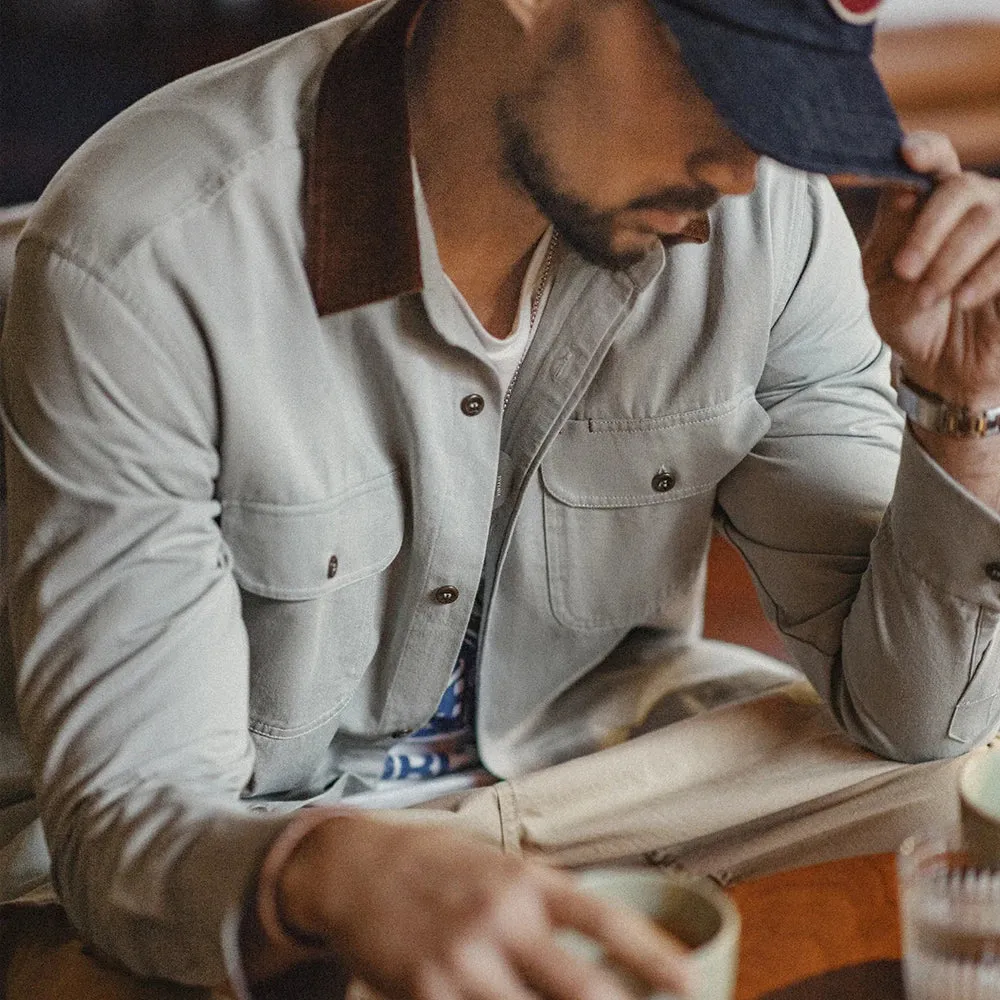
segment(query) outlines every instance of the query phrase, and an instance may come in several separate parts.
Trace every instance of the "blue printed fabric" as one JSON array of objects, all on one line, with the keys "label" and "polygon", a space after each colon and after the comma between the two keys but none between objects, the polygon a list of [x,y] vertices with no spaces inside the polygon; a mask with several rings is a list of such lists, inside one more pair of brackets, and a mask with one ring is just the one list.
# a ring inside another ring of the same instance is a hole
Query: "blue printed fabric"
[{"label": "blue printed fabric", "polygon": [[382,779],[418,780],[437,777],[471,769],[479,765],[474,726],[475,704],[475,681],[481,613],[481,592],[476,598],[457,659],[452,669],[447,686],[434,714],[427,724],[390,748],[385,761]]}]

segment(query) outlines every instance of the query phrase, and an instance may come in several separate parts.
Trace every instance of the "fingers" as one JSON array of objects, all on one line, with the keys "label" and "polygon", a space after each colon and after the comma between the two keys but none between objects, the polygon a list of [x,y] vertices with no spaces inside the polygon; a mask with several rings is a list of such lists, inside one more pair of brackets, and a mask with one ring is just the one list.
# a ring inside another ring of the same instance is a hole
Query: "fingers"
[{"label": "fingers", "polygon": [[941,249],[945,241],[962,221],[971,224],[972,229],[995,235],[997,226],[997,204],[1000,200],[997,182],[973,173],[966,173],[950,177],[940,183],[925,203],[908,236],[906,249],[912,251],[914,259],[913,263],[897,260],[897,268],[907,280],[915,280],[930,261]]},{"label": "fingers", "polygon": [[940,251],[945,241],[971,207],[971,201],[960,180],[947,181],[937,188],[916,216],[894,258],[893,265],[896,274],[903,280],[915,281],[920,279],[931,262]]},{"label": "fingers", "polygon": [[[946,136],[929,132],[913,132],[905,137],[900,151],[911,169],[933,176],[938,183],[923,210],[916,214],[915,222],[908,232],[897,232],[894,239],[885,242],[890,250],[896,250],[893,265],[896,275],[906,281],[913,281],[919,278],[951,230],[969,207],[952,194],[960,188],[960,183],[949,186],[949,178],[961,179],[961,165],[956,151]],[[892,216],[897,228],[904,223],[908,225],[918,205],[918,197],[913,191],[890,189],[880,206],[884,213]]]},{"label": "fingers", "polygon": [[523,978],[548,1000],[634,1000],[633,996],[625,987],[621,980],[611,974],[609,970],[594,962],[583,959],[570,953],[551,939],[526,945],[518,952],[516,959]]},{"label": "fingers", "polygon": [[962,170],[954,148],[945,136],[923,132],[908,135],[902,147],[903,157],[911,168],[932,175],[938,183],[922,205],[914,192],[892,187],[882,194],[870,241],[865,251],[865,269],[870,288],[875,282],[898,279],[911,286],[914,307],[924,311],[952,295],[960,309],[978,308],[1000,293],[1000,182]]},{"label": "fingers", "polygon": [[454,943],[441,957],[421,964],[412,987],[413,1000],[573,1000],[634,1000],[626,981],[608,965],[573,953],[559,941],[560,928],[573,928],[595,941],[621,968],[649,986],[679,994],[687,993],[690,979],[681,947],[644,917],[627,909],[621,909],[579,892],[561,873],[543,871],[531,872],[530,879],[543,895],[545,913],[538,922],[528,916],[513,925],[504,906],[492,923],[494,934],[470,933]]},{"label": "fingers", "polygon": [[964,174],[949,179],[939,185],[918,216],[893,262],[895,272],[902,280],[921,283],[917,301],[919,308],[926,308],[957,291],[965,292],[964,298],[982,301],[1000,291],[994,278],[994,266],[989,259],[1000,244],[1000,183],[974,174]]},{"label": "fingers", "polygon": [[917,300],[918,307],[927,308],[955,292],[961,286],[960,298],[967,299],[970,286],[974,293],[981,288],[985,294],[996,293],[997,287],[991,280],[992,267],[990,261],[1000,243],[1000,201],[992,212],[982,205],[975,205],[961,217],[945,236],[936,252],[930,254],[930,262],[913,277],[922,281]]},{"label": "fingers", "polygon": [[[939,219],[937,214],[922,223],[924,229],[911,233],[914,223],[923,219],[921,200],[925,197],[910,187],[893,184],[886,187],[881,194],[871,232],[865,247],[865,268],[867,281],[898,277],[904,280],[916,280],[906,275],[921,273],[948,230],[947,209],[951,209],[951,223],[958,220],[959,207],[949,199],[936,198],[943,203],[943,213]],[[947,137],[935,133],[915,132],[906,137],[901,148],[903,158],[912,169],[933,176],[939,184],[932,197],[950,178],[962,175],[957,154]]]},{"label": "fingers", "polygon": [[940,133],[916,131],[905,136],[901,148],[901,153],[907,165],[917,172],[929,174],[939,180],[961,173],[961,166],[957,152],[948,138]]},{"label": "fingers", "polygon": [[549,894],[549,913],[553,922],[579,931],[600,944],[608,956],[650,985],[671,992],[686,993],[690,991],[691,970],[684,948],[645,916],[631,909],[616,907],[570,887],[560,886]]},{"label": "fingers", "polygon": [[621,967],[651,985],[676,992],[684,990],[686,967],[678,946],[641,915],[617,909],[578,891],[569,876],[533,863],[503,855],[486,845],[432,830],[374,821],[365,817],[340,816],[320,824],[301,840],[284,870],[309,876],[301,885],[294,877],[283,883],[296,906],[290,910],[304,928],[319,927],[350,971],[393,1000],[630,1000],[625,984],[609,966],[572,953],[560,938],[570,927],[588,936]]},{"label": "fingers", "polygon": [[996,306],[1000,308],[1000,302],[996,301],[1000,292],[1000,246],[985,257],[971,274],[963,282],[956,296],[956,303],[962,310],[971,310],[982,306],[991,300],[995,301]]},{"label": "fingers", "polygon": [[451,962],[444,966],[432,963],[425,964],[418,973],[414,989],[414,1000],[510,1000],[538,1000],[539,994],[529,988],[518,974],[508,957],[495,947],[482,941],[471,941],[452,950]]}]

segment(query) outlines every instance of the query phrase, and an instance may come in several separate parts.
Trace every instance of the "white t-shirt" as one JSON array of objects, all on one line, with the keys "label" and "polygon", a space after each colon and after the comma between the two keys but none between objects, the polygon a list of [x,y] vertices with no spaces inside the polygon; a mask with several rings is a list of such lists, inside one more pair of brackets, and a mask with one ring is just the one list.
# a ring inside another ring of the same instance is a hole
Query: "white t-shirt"
[{"label": "white t-shirt", "polygon": [[[532,301],[539,290],[538,286],[554,234],[554,228],[550,226],[535,248],[522,284],[517,315],[511,330],[506,338],[498,338],[487,331],[459,291],[449,278],[448,283],[477,335],[485,359],[489,361],[499,377],[503,391],[507,392],[528,349],[535,330],[531,323]],[[546,280],[540,291],[534,327],[543,312],[551,286],[551,280]]]}]

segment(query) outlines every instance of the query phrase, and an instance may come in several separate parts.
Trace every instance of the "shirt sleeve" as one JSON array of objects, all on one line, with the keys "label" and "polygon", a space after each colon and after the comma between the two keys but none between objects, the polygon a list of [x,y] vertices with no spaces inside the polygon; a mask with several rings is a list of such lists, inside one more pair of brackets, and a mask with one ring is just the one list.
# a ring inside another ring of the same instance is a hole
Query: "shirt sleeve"
[{"label": "shirt sleeve", "polygon": [[210,360],[194,323],[157,325],[138,293],[131,300],[102,281],[90,268],[29,237],[22,245],[0,353],[9,502],[10,624],[16,664],[18,710],[32,764],[58,893],[83,936],[139,973],[200,985],[224,980],[221,930],[225,916],[250,892],[263,856],[288,817],[253,814],[238,798],[254,767],[248,729],[248,645],[213,494],[219,459]]},{"label": "shirt sleeve", "polygon": [[870,320],[856,243],[829,183],[819,177],[807,178],[785,243],[791,262],[787,294],[773,323],[767,361],[757,395],[770,420],[769,431],[744,461],[721,484],[718,495],[721,528],[748,560],[763,607],[843,729],[854,739],[890,759],[913,761],[958,755],[994,734],[1000,717],[1000,652],[994,642],[1000,610],[1000,566],[1000,519],[943,472],[905,431],[889,381],[889,352],[879,340]]}]

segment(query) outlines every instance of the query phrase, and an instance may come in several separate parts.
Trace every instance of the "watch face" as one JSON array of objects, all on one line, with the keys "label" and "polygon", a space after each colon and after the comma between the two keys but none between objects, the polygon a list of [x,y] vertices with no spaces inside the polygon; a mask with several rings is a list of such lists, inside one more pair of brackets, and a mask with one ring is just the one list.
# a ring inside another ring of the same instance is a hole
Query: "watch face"
[{"label": "watch face", "polygon": [[882,0],[827,0],[838,17],[847,22],[854,24],[871,24],[875,19]]}]

